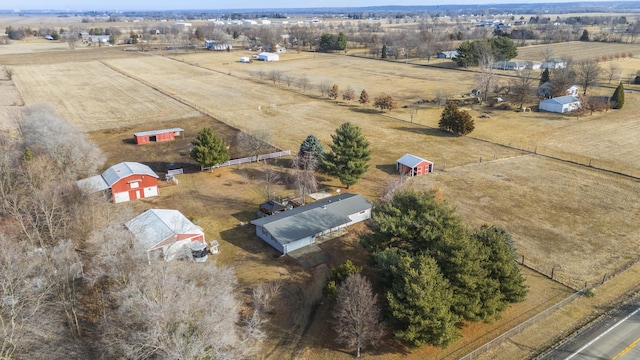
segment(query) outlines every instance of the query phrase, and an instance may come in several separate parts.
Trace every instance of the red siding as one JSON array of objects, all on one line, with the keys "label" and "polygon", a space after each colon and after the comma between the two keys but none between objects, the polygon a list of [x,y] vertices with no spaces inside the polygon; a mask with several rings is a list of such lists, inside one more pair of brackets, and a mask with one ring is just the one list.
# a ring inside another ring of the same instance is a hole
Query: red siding
[{"label": "red siding", "polygon": [[[112,200],[115,201],[115,194],[123,192],[129,192],[129,197],[131,200],[145,197],[144,196],[144,188],[151,187],[158,187],[158,179],[154,177],[147,175],[134,174],[127,177],[121,179],[115,183],[111,186],[112,196]],[[138,182],[137,187],[131,188],[131,183]]]},{"label": "red siding", "polygon": [[163,133],[160,133],[155,135],[135,136],[134,134],[134,140],[136,144],[144,144],[152,141],[152,138],[154,138],[154,141],[158,142],[165,141],[170,141],[175,140],[175,135],[173,131],[169,132]]},{"label": "red siding", "polygon": [[[434,164],[427,161],[423,161],[414,167],[415,171],[415,174],[408,176],[418,176],[423,175],[429,173],[429,166]],[[412,172],[411,168],[403,164],[400,164],[399,169],[399,173],[404,174],[411,174]]]}]

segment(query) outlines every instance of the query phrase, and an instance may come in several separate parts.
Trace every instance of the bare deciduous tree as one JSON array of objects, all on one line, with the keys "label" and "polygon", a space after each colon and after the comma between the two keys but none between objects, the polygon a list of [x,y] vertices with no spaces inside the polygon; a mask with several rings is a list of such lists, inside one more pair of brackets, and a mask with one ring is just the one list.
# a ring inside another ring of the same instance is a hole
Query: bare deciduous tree
[{"label": "bare deciduous tree", "polygon": [[333,315],[336,321],[335,328],[334,328],[338,335],[338,341],[344,344],[351,350],[356,351],[356,357],[360,357],[362,349],[370,345],[375,346],[380,340],[384,332],[380,319],[380,310],[377,299],[377,295],[374,294],[370,283],[366,278],[359,274],[353,274],[348,276],[339,288]]},{"label": "bare deciduous tree", "polygon": [[279,70],[272,70],[269,74],[269,80],[270,80],[275,84],[280,82],[282,77],[282,72]]},{"label": "bare deciduous tree", "polygon": [[596,84],[600,77],[602,70],[598,63],[592,59],[587,59],[576,64],[576,72],[577,78],[583,88],[583,95],[586,95],[588,88],[593,85]]},{"label": "bare deciduous tree", "polygon": [[349,87],[346,88],[342,96],[342,99],[349,102],[355,99],[355,91],[353,88]]},{"label": "bare deciduous tree", "polygon": [[280,173],[270,168],[266,168],[264,171],[263,177],[258,184],[256,188],[266,201],[275,199],[276,195],[277,186],[282,183]]},{"label": "bare deciduous tree", "polygon": [[92,175],[104,164],[105,158],[97,146],[91,142],[85,133],[65,120],[56,115],[54,109],[47,105],[41,104],[24,107],[20,130],[25,143],[32,150],[41,150],[49,156],[54,165],[71,179],[75,180],[81,177]]},{"label": "bare deciduous tree", "polygon": [[310,88],[310,83],[309,79],[305,76],[303,76],[299,78],[297,82],[299,88],[305,92]]},{"label": "bare deciduous tree", "polygon": [[321,94],[323,96],[327,93],[328,93],[331,88],[331,86],[329,82],[327,81],[322,81],[318,86],[318,90]]},{"label": "bare deciduous tree", "polygon": [[274,280],[266,283],[258,285],[253,288],[252,295],[255,310],[270,313],[274,310],[274,302],[280,295],[282,288],[282,281],[278,280]]},{"label": "bare deciduous tree", "polygon": [[244,131],[240,131],[237,136],[237,142],[239,150],[250,156],[257,156],[271,148],[270,142],[272,141],[272,135],[270,130],[266,126],[262,126],[249,133]]},{"label": "bare deciduous tree", "polygon": [[444,89],[440,88],[436,90],[435,95],[434,102],[439,106],[444,106],[450,96],[449,95]]},{"label": "bare deciduous tree", "polygon": [[518,73],[517,77],[510,82],[509,90],[512,94],[512,99],[514,103],[518,103],[521,110],[525,103],[531,100],[534,96],[534,85],[538,79],[533,77],[533,71],[530,69],[524,69]]},{"label": "bare deciduous tree", "polygon": [[298,154],[292,161],[292,168],[291,179],[294,185],[298,190],[304,202],[306,195],[317,191],[317,181],[315,172],[318,166],[318,160],[311,152],[303,155]]},{"label": "bare deciduous tree", "polygon": [[487,101],[490,92],[495,88],[496,82],[496,78],[494,70],[492,66],[492,60],[490,60],[491,56],[486,54],[483,54],[487,57],[480,64],[480,74],[476,75],[476,85],[480,92],[480,96],[483,101]]}]

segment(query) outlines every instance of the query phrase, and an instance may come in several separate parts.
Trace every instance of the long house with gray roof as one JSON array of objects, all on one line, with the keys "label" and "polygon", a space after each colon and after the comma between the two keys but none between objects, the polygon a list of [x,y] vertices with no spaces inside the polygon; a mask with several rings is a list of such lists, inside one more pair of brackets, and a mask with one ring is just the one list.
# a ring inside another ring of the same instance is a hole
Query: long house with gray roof
[{"label": "long house with gray roof", "polygon": [[268,244],[284,255],[290,252],[315,243],[318,237],[340,231],[348,226],[371,218],[371,203],[360,195],[347,193],[330,197],[276,214],[251,221],[256,227],[256,235]]}]

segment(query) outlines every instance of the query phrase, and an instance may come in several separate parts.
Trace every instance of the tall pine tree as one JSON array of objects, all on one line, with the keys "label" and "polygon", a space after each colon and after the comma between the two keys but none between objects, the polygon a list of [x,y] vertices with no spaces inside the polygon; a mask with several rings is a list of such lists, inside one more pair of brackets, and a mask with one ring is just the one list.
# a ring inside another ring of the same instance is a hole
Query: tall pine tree
[{"label": "tall pine tree", "polygon": [[[200,131],[192,142],[192,149],[190,153],[191,158],[203,167],[211,167],[229,160],[230,158],[226,144],[224,140],[214,134],[212,128],[205,128]],[[212,167],[210,172],[214,171]]]},{"label": "tall pine tree", "polygon": [[370,160],[371,151],[369,147],[370,143],[362,134],[360,128],[347,122],[341,125],[332,136],[333,143],[329,145],[332,151],[325,155],[322,161],[322,169],[329,174],[336,177],[348,188],[359,181],[369,167],[368,161]]},{"label": "tall pine tree", "polygon": [[541,85],[550,81],[550,72],[548,67],[541,73],[540,84]]},{"label": "tall pine tree", "polygon": [[625,99],[624,98],[624,88],[622,82],[620,82],[615,91],[611,99],[612,108],[615,109],[621,109],[623,108]]}]

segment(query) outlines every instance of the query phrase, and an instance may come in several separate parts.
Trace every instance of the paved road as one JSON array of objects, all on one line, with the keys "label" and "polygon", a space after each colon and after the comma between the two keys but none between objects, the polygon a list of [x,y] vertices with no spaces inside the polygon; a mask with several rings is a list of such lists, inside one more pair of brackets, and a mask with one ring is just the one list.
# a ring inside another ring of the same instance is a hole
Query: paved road
[{"label": "paved road", "polygon": [[617,310],[590,328],[584,331],[543,358],[543,360],[598,360],[602,359],[617,360],[625,360],[640,359],[640,298],[622,306]]}]

